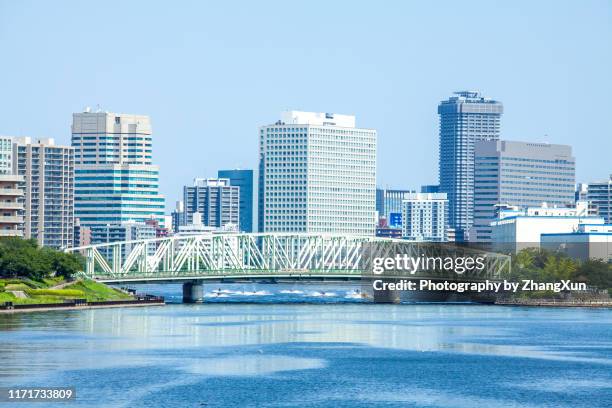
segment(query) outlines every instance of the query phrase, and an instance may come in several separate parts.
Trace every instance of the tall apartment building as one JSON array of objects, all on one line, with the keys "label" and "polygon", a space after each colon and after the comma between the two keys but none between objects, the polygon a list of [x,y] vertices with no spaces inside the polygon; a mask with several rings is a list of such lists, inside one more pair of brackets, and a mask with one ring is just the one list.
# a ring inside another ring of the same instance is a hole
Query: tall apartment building
[{"label": "tall apartment building", "polygon": [[468,91],[461,91],[439,104],[438,111],[440,118],[439,171],[439,192],[447,194],[449,202],[449,222],[451,227],[455,229],[458,242],[466,239],[473,220],[474,166],[474,147],[476,142],[482,140],[499,140],[501,117],[503,110],[502,103],[491,99],[482,97],[478,92]]},{"label": "tall apartment building", "polygon": [[254,188],[254,179],[253,170],[247,170],[236,169],[232,170],[218,170],[218,179],[229,179],[230,185],[239,187],[240,206],[240,213],[239,230],[245,232],[253,232],[254,230],[253,226]]},{"label": "tall apartment building", "polygon": [[92,112],[87,108],[83,113],[73,113],[72,134],[72,145],[75,150],[75,216],[79,218],[81,225],[91,227],[104,227],[108,224],[121,224],[131,221],[143,223],[153,217],[163,226],[165,199],[159,192],[159,168],[152,163],[152,132],[149,116],[101,112]]},{"label": "tall apartment building", "polygon": [[474,201],[474,223],[470,235],[470,241],[485,243],[491,242],[491,224],[496,218],[496,206],[536,207],[545,203],[550,207],[565,207],[574,203],[575,195],[575,163],[571,146],[542,143],[492,140],[475,142]]},{"label": "tall apartment building", "polygon": [[604,218],[606,223],[612,223],[612,173],[609,179],[596,182],[589,182],[586,195],[589,203],[595,207],[598,215]]},{"label": "tall apartment building", "polygon": [[416,241],[427,241],[442,242],[447,241],[448,220],[447,215],[448,204],[447,195],[443,193],[413,193],[406,196],[403,202],[402,229],[402,236],[406,239]]},{"label": "tall apartment building", "polygon": [[283,113],[280,120],[274,124],[260,127],[260,176],[259,190],[260,213],[259,226],[264,232],[299,232],[374,235],[376,222],[375,217],[376,185],[376,131],[372,129],[356,128],[354,116],[326,113],[289,111]]},{"label": "tall apartment building", "polygon": [[379,217],[385,217],[387,224],[391,227],[401,227],[402,223],[403,202],[407,197],[416,192],[409,190],[402,190],[386,189],[376,188],[376,207]]},{"label": "tall apartment building", "polygon": [[73,246],[74,222],[74,148],[55,145],[53,138],[34,140],[28,137],[14,138],[13,151],[13,173],[22,176],[23,180],[18,184],[25,194],[18,200],[23,204],[23,236],[28,239],[32,238],[37,240],[40,245],[55,248],[65,248]]},{"label": "tall apartment building", "polygon": [[237,186],[232,186],[229,179],[218,178],[218,179],[211,178],[207,179],[201,178],[195,178],[192,186],[184,186],[183,198],[184,208],[183,216],[184,220],[183,225],[193,224],[194,213],[199,213],[201,217],[202,226],[222,228],[230,225],[238,226],[240,218],[240,188]]},{"label": "tall apartment building", "polygon": [[22,226],[23,222],[23,205],[20,201],[24,193],[19,187],[19,183],[23,181],[23,177],[13,173],[13,138],[5,136],[0,136],[0,237],[11,236],[23,236]]}]

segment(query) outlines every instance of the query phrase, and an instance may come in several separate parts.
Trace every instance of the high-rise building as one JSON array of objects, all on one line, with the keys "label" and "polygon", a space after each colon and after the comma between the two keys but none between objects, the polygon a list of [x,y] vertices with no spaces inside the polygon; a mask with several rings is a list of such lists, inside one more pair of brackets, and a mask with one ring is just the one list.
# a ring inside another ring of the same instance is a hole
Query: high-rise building
[{"label": "high-rise building", "polygon": [[179,231],[179,226],[185,225],[184,214],[184,202],[181,200],[175,202],[175,210],[171,212],[172,228],[173,232],[176,233]]},{"label": "high-rise building", "polygon": [[417,241],[425,241],[442,242],[447,241],[447,233],[448,225],[447,212],[448,204],[447,195],[443,193],[414,193],[406,196],[403,202],[402,229],[402,235],[405,239]]},{"label": "high-rise building", "polygon": [[612,173],[609,179],[595,182],[589,182],[587,190],[587,199],[596,209],[598,215],[604,218],[606,223],[612,223]]},{"label": "high-rise building", "polygon": [[14,160],[13,165],[13,173],[22,176],[23,180],[18,186],[25,192],[19,200],[23,205],[23,237],[29,239],[36,239],[40,245],[55,248],[65,248],[72,247],[74,236],[74,148],[55,145],[54,139],[45,139],[33,140],[28,137],[14,138],[13,151]]},{"label": "high-rise building", "polygon": [[237,186],[232,186],[229,179],[218,178],[218,179],[211,178],[207,179],[201,178],[195,178],[192,186],[184,186],[183,198],[184,206],[184,219],[182,225],[192,224],[194,213],[199,213],[201,216],[202,225],[209,227],[215,227],[220,228],[225,227],[229,224],[238,227],[240,216],[240,188]]},{"label": "high-rise building", "polygon": [[218,170],[218,178],[230,179],[230,185],[239,187],[240,199],[240,213],[239,230],[245,232],[253,232],[253,228],[254,186],[254,179],[253,170],[246,170],[237,169],[233,170]]},{"label": "high-rise building", "polygon": [[274,124],[260,127],[260,181],[259,185],[260,227],[264,232],[305,232],[374,235],[376,223],[375,217],[376,185],[376,131],[372,129],[356,128],[354,116],[328,113],[290,111],[283,113],[280,120]]},{"label": "high-rise building", "polygon": [[422,193],[438,193],[439,191],[440,186],[438,185],[422,185],[420,191]]},{"label": "high-rise building", "polygon": [[376,207],[379,217],[386,219],[387,226],[401,228],[402,224],[403,200],[416,191],[408,190],[386,189],[376,188]]},{"label": "high-rise building", "polygon": [[149,117],[145,116],[102,112],[91,112],[88,108],[85,112],[73,114],[72,133],[72,144],[75,149],[75,213],[83,226],[96,227],[123,223],[131,221],[143,223],[153,217],[163,226],[165,201],[159,190],[159,168],[152,164],[152,133]]},{"label": "high-rise building", "polygon": [[461,91],[439,104],[438,111],[440,118],[439,171],[439,192],[447,194],[449,202],[449,222],[451,227],[455,229],[457,240],[461,241],[465,240],[473,219],[474,167],[474,144],[480,140],[499,140],[501,116],[503,112],[503,106],[500,102],[480,96],[479,92],[467,91]]},{"label": "high-rise building", "polygon": [[13,138],[5,136],[0,136],[0,237],[11,236],[23,236],[22,226],[23,224],[23,203],[20,202],[24,193],[19,187],[19,183],[23,181],[23,177],[13,173]]},{"label": "high-rise building", "polygon": [[536,207],[545,203],[550,207],[565,207],[574,203],[575,174],[575,163],[571,146],[543,143],[492,140],[475,142],[474,201],[474,221],[470,236],[471,242],[487,243],[491,242],[491,224],[496,218],[496,206]]}]

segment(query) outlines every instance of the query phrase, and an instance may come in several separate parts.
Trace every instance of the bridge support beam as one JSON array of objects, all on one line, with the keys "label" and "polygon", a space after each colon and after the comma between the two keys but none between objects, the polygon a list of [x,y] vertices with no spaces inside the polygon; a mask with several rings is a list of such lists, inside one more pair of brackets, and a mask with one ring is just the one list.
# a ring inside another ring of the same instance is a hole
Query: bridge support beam
[{"label": "bridge support beam", "polygon": [[203,303],[203,284],[199,282],[187,282],[183,284],[183,303]]},{"label": "bridge support beam", "polygon": [[[373,290],[374,303],[388,303],[399,304],[401,299],[400,298],[400,290],[395,290],[386,289],[384,290]],[[395,284],[396,280],[391,279],[389,280],[383,280],[387,283],[394,282]]]}]

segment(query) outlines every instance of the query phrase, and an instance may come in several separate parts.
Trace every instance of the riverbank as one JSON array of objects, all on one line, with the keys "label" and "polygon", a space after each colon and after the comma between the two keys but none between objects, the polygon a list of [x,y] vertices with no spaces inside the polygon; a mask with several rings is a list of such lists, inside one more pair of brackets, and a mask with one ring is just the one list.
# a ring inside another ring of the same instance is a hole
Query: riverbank
[{"label": "riverbank", "polygon": [[165,301],[163,297],[145,297],[145,298],[121,301],[109,301],[93,302],[77,303],[79,302],[69,303],[31,304],[4,305],[0,306],[0,314],[52,311],[63,310],[73,310],[96,309],[106,308],[127,307],[161,306],[165,305]]},{"label": "riverbank", "polygon": [[1,278],[0,283],[0,308],[10,309],[12,307],[25,309],[38,306],[42,308],[65,306],[64,307],[91,305],[102,302],[131,302],[145,298],[104,284],[89,280],[65,280],[61,278],[48,278],[37,280],[22,278]]},{"label": "riverbank", "polygon": [[541,307],[571,307],[594,308],[612,308],[612,301],[588,301],[566,300],[544,299],[519,299],[515,300],[510,300],[496,301],[494,305],[505,306],[518,306]]}]

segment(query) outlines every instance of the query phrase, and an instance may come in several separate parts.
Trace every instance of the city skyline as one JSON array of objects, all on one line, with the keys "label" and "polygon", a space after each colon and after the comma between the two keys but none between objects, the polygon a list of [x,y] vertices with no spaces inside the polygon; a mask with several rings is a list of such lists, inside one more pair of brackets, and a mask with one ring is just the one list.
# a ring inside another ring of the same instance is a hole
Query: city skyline
[{"label": "city skyline", "polygon": [[[601,168],[612,145],[603,119],[610,110],[608,73],[612,67],[612,55],[605,41],[612,36],[609,20],[612,8],[605,2],[594,1],[579,5],[568,3],[529,3],[529,17],[521,11],[526,4],[503,5],[475,2],[464,5],[393,4],[394,14],[374,5],[356,4],[349,8],[329,4],[315,31],[308,23],[324,9],[313,2],[291,14],[269,3],[232,8],[221,5],[187,4],[172,11],[149,3],[121,5],[122,13],[146,16],[148,24],[133,26],[128,20],[114,19],[112,4],[73,5],[61,14],[54,13],[47,4],[0,3],[0,41],[10,62],[0,68],[7,81],[4,100],[0,102],[0,134],[38,138],[53,137],[60,144],[70,144],[70,114],[100,103],[103,110],[150,115],[156,144],[154,160],[161,167],[160,190],[167,198],[166,213],[181,194],[174,184],[183,185],[195,177],[214,177],[218,168],[257,168],[257,127],[273,123],[280,111],[295,109],[353,114],[359,118],[358,126],[379,130],[377,185],[418,190],[420,185],[437,183],[438,137],[436,105],[457,90],[474,89],[503,103],[506,109],[501,123],[501,139],[573,145],[577,164],[577,181],[605,180],[608,170]],[[98,53],[112,46],[113,57],[91,65]],[[445,39],[457,32],[466,41],[446,43]],[[37,121],[29,121],[33,105],[38,107]],[[458,28],[455,21],[474,21]],[[589,30],[581,30],[583,20],[589,22]],[[493,36],[478,36],[486,31],[497,33]],[[331,44],[324,38],[338,38]]]}]

